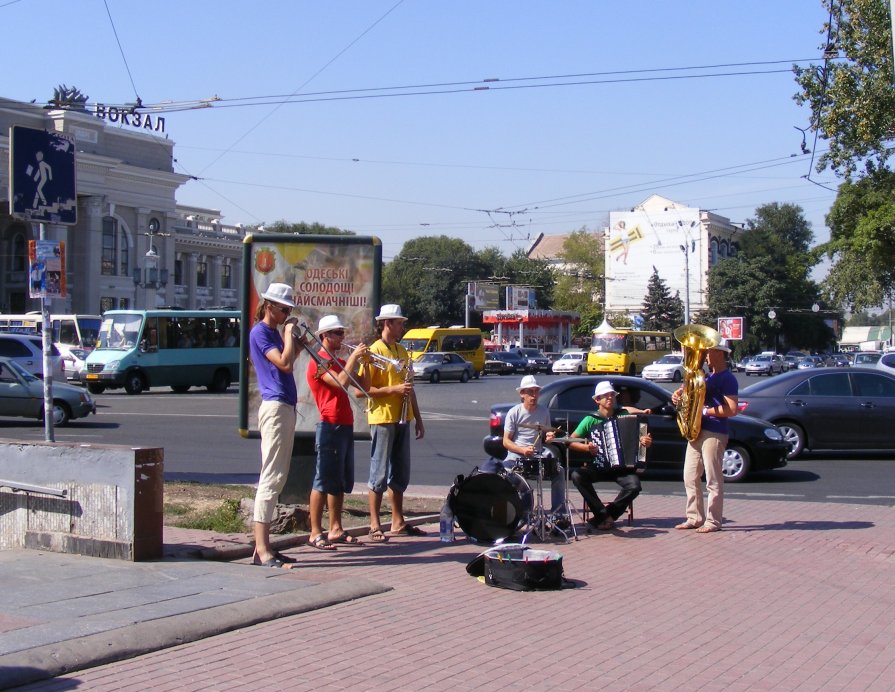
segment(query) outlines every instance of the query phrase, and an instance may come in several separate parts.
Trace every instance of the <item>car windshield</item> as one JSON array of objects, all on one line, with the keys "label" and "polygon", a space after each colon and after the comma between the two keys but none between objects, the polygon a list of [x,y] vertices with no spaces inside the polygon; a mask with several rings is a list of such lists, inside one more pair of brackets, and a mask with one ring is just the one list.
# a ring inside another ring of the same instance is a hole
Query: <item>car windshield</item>
[{"label": "car windshield", "polygon": [[560,360],[579,360],[583,358],[584,353],[567,353],[562,356]]},{"label": "car windshield", "polygon": [[426,338],[422,338],[418,339],[405,339],[401,340],[401,343],[408,352],[416,352],[423,351],[430,340]]},{"label": "car windshield", "polygon": [[594,335],[591,349],[596,352],[621,353],[625,353],[625,336],[621,335]]},{"label": "car windshield", "polygon": [[444,357],[440,354],[430,353],[429,354],[425,354],[419,358],[417,362],[424,363],[441,363]]},{"label": "car windshield", "polygon": [[655,362],[658,364],[672,364],[676,365],[681,363],[682,357],[674,355],[665,355]]},{"label": "car windshield", "polygon": [[107,349],[124,350],[132,348],[135,344],[141,327],[142,316],[138,314],[122,314],[110,316],[104,319],[99,336],[98,349]]}]

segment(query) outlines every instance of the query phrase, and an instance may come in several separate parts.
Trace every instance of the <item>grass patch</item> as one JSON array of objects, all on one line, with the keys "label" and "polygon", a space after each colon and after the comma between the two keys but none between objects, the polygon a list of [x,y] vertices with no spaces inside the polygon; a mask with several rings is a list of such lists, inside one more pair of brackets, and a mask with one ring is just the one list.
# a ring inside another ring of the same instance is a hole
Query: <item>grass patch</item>
[{"label": "grass patch", "polygon": [[225,499],[220,506],[209,510],[194,512],[175,521],[173,525],[181,528],[205,530],[221,533],[243,533],[247,530],[245,522],[239,511],[239,501],[232,499]]}]

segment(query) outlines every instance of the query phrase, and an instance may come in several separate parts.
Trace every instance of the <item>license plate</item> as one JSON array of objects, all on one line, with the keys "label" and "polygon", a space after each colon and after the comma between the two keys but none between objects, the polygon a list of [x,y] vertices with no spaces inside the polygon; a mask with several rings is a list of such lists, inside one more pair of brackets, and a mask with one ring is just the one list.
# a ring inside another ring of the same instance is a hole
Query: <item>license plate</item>
[{"label": "license plate", "polygon": [[86,379],[91,380],[99,379],[97,374],[86,374]]}]

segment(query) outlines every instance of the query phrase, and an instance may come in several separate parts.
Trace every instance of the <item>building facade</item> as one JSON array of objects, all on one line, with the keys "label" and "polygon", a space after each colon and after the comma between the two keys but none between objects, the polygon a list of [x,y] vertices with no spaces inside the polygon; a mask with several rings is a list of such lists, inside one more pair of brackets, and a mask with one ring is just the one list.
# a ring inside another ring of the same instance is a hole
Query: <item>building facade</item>
[{"label": "building facade", "polygon": [[[65,133],[74,139],[76,150],[77,223],[73,225],[46,224],[46,240],[65,241],[67,297],[51,300],[50,312],[98,314],[113,308],[150,308],[164,305],[193,309],[238,305],[244,229],[221,224],[220,212],[177,205],[177,190],[191,178],[174,171],[174,142],[164,135],[164,119],[108,111],[50,110],[31,104],[0,98],[0,158],[9,161],[10,127],[15,126]],[[0,208],[0,312],[17,313],[40,309],[40,301],[28,296],[28,241],[39,238],[38,225],[11,216],[6,194]],[[7,166],[0,167],[0,189],[9,190],[9,170]]]}]

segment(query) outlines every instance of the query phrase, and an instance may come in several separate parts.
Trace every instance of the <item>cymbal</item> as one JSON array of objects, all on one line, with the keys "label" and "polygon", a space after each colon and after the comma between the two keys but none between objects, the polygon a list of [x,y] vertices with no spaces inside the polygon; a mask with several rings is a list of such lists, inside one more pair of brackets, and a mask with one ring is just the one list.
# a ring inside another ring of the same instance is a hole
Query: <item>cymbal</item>
[{"label": "cymbal", "polygon": [[587,442],[581,438],[561,437],[563,438],[557,437],[545,443],[548,445],[552,444],[569,445],[575,442]]},{"label": "cymbal", "polygon": [[517,427],[523,428],[532,429],[545,432],[564,432],[562,429],[549,427],[538,423],[520,423]]}]

